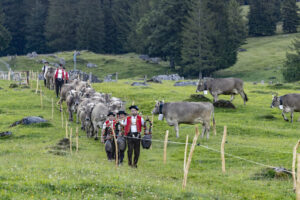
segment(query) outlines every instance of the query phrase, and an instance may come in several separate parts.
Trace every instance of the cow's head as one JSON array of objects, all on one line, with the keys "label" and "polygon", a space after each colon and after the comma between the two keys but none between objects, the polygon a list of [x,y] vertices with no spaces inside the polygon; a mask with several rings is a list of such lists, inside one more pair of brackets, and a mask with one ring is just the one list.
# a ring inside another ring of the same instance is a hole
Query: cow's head
[{"label": "cow's head", "polygon": [[95,106],[95,104],[93,103],[89,103],[86,107],[85,112],[86,116],[85,120],[87,123],[91,123],[91,115],[93,110]]},{"label": "cow's head", "polygon": [[205,84],[204,79],[200,79],[198,82],[197,88],[196,92],[200,92],[205,90],[206,88],[205,89]]},{"label": "cow's head", "polygon": [[72,105],[72,109],[75,111],[76,111],[78,106],[80,102],[80,100],[81,92],[78,92],[74,90],[72,90],[68,92],[68,97],[66,98],[71,98]]},{"label": "cow's head", "polygon": [[273,99],[272,97],[272,102],[270,107],[273,108],[274,107],[278,107],[280,104],[280,96],[279,98],[277,92],[274,96],[274,94],[272,95]]},{"label": "cow's head", "polygon": [[152,111],[152,114],[162,114],[162,109],[164,102],[165,101],[154,101],[156,102],[155,107]]}]

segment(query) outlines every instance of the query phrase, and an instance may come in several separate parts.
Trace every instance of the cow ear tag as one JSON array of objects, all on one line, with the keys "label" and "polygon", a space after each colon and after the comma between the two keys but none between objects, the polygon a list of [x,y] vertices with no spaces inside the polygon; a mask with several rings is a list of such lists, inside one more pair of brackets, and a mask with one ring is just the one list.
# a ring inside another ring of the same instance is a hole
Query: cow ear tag
[{"label": "cow ear tag", "polygon": [[158,119],[158,120],[162,121],[163,119],[163,114],[159,114]]},{"label": "cow ear tag", "polygon": [[208,93],[208,91],[206,90],[204,90],[204,95],[207,95]]},{"label": "cow ear tag", "polygon": [[282,111],[283,108],[283,105],[279,105],[279,107]]}]

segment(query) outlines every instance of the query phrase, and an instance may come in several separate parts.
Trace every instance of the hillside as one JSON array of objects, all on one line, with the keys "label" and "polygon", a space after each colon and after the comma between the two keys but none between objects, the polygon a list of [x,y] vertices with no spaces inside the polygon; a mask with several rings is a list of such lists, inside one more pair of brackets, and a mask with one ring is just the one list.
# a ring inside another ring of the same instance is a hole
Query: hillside
[{"label": "hillside", "polygon": [[[188,133],[191,143],[194,132],[194,126],[180,125],[180,138],[176,139],[174,129],[168,126],[165,121],[157,121],[157,116],[155,116],[153,137],[154,141],[152,150],[142,150],[138,169],[129,168],[126,164],[127,160],[126,154],[124,165],[116,169],[113,163],[107,161],[103,145],[91,139],[87,139],[84,132],[80,131],[79,136],[79,152],[70,155],[69,150],[61,151],[60,156],[48,152],[65,136],[65,129],[61,127],[60,112],[55,108],[54,120],[51,120],[51,100],[55,92],[43,89],[45,93],[43,110],[40,106],[40,96],[35,94],[29,89],[10,89],[8,81],[0,81],[0,97],[0,132],[7,131],[13,131],[13,136],[0,139],[0,191],[1,199],[229,199],[295,199],[291,177],[274,178],[274,174],[263,166],[252,163],[247,160],[253,161],[267,165],[284,167],[290,171],[292,160],[292,150],[299,138],[298,131],[300,127],[299,122],[287,123],[282,119],[280,109],[270,109],[272,91],[277,91],[280,95],[290,92],[294,92],[300,89],[299,85],[285,85],[279,88],[262,85],[245,84],[245,90],[250,100],[245,107],[240,97],[234,99],[237,110],[216,109],[217,136],[212,135],[209,141],[199,138],[198,143],[204,146],[197,146],[194,153],[188,178],[188,184],[185,192],[180,188],[182,184],[184,145],[169,143],[167,153],[167,164],[163,166],[163,141],[165,130],[170,130],[169,141],[184,142]],[[115,83],[92,84],[97,91],[108,92],[127,101],[128,106],[134,101],[138,104],[144,116],[149,115],[154,105],[154,99],[165,99],[165,101],[180,101],[188,99],[195,91],[195,87],[174,87],[172,82],[164,82],[164,84],[152,84],[148,87],[134,87],[128,86],[133,80],[123,80]],[[228,126],[228,133],[225,152],[246,159],[242,160],[226,155],[226,173],[222,175],[220,153],[204,148],[207,146],[217,151],[219,150],[224,125]],[[9,125],[18,120],[30,115],[41,116],[50,121],[45,124],[28,126],[20,125],[9,129]],[[76,125],[72,122],[73,136]],[[300,117],[299,113],[295,113],[295,119]],[[229,99],[229,96],[221,96],[222,99]]]},{"label": "hillside", "polygon": [[245,45],[240,48],[245,50],[238,53],[238,59],[237,63],[233,66],[227,69],[218,71],[215,74],[215,76],[220,77],[237,77],[241,78],[246,81],[269,81],[269,80],[282,82],[283,80],[282,72],[281,72],[283,64],[285,60],[286,53],[291,45],[292,40],[297,36],[295,35],[300,35],[300,32],[295,34],[283,34],[267,37],[262,37],[248,38]]},{"label": "hillside", "polygon": [[[155,64],[149,63],[140,59],[138,55],[131,53],[132,54],[114,55],[107,55],[97,54],[87,51],[81,51],[81,55],[77,56],[77,68],[84,71],[88,73],[91,72],[100,78],[104,78],[106,75],[118,72],[118,76],[122,79],[129,78],[142,78],[145,74],[149,77],[154,76],[152,75],[171,73],[168,66],[167,62],[160,62],[160,64]],[[66,67],[68,71],[74,69],[73,58],[73,52],[61,52],[56,54],[40,55],[35,58],[30,58],[26,56],[18,56],[15,58],[11,59],[8,57],[1,58],[5,61],[8,62],[13,70],[28,70],[41,71],[42,66],[41,61],[43,59],[53,63],[59,63],[59,59],[62,58],[66,61]],[[94,68],[89,68],[86,66],[89,62],[98,65]],[[6,69],[1,62],[0,65],[1,69]]]}]

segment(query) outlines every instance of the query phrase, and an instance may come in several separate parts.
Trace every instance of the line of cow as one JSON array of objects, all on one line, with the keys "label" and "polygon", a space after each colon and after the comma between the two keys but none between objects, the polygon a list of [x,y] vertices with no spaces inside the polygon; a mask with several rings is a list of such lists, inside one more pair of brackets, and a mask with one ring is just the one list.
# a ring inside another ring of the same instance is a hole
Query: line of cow
[{"label": "line of cow", "polygon": [[100,127],[101,129],[106,120],[109,112],[113,112],[116,113],[121,110],[125,110],[125,103],[121,99],[116,97],[112,97],[111,94],[101,93],[97,92],[93,89],[89,83],[75,79],[68,84],[64,84],[61,90],[60,97],[58,104],[62,104],[65,100],[66,101],[68,113],[69,113],[69,121],[73,121],[73,113],[77,114],[76,122],[78,123],[81,122],[81,129],[86,131],[87,137],[93,137],[97,140]]},{"label": "line of cow", "polygon": [[[69,114],[69,120],[73,122],[73,113],[77,113],[77,123],[81,122],[81,128],[86,131],[88,137],[94,137],[98,140],[98,132],[105,121],[109,112],[113,112],[116,113],[121,110],[125,110],[125,103],[120,99],[107,94],[97,92],[86,82],[74,80],[72,82],[63,86],[61,92],[59,103],[66,101]],[[213,123],[214,132],[215,130],[214,107],[212,103],[206,102],[174,102],[164,103],[163,101],[157,102],[152,112],[154,114],[159,114],[163,115],[169,125],[174,126],[177,138],[179,135],[179,124],[196,124],[200,123],[203,125],[202,134],[202,139],[205,133],[208,140],[209,136],[210,126],[211,119]],[[242,98],[245,105],[248,99],[243,87],[243,80],[236,78],[221,78],[219,79],[205,78],[199,80],[196,92],[204,91],[204,95],[209,91],[216,103],[219,95],[231,95],[231,101],[233,101],[235,95],[239,94]],[[273,96],[271,107],[278,107],[283,110],[282,115],[285,120],[288,121],[284,113],[291,112],[291,122],[293,122],[293,112],[300,112],[300,94],[293,93],[278,97],[278,95]]]}]

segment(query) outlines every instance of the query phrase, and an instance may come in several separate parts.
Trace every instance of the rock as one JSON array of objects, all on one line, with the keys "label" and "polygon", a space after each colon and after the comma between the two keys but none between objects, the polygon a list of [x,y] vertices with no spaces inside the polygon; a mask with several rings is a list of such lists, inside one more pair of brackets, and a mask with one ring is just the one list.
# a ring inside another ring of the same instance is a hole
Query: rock
[{"label": "rock", "polygon": [[173,85],[176,86],[197,86],[198,84],[198,82],[192,81],[186,81],[182,82],[177,82]]},{"label": "rock", "polygon": [[159,79],[155,77],[153,78],[152,78],[148,80],[147,81],[147,82],[151,82],[158,83],[162,84],[162,81]]},{"label": "rock", "polygon": [[13,83],[11,83],[9,87],[10,88],[17,88],[19,86],[17,84]]},{"label": "rock", "polygon": [[246,52],[247,50],[248,49],[240,48],[237,50],[240,52]]},{"label": "rock", "polygon": [[30,117],[23,118],[22,120],[14,122],[10,127],[11,127],[21,124],[28,125],[32,124],[41,123],[47,122],[47,120],[43,119],[44,118],[34,116],[30,116]]},{"label": "rock", "polygon": [[162,60],[158,57],[153,57],[155,58],[150,58],[149,62],[150,62],[154,64],[159,64],[161,61]]},{"label": "rock", "polygon": [[26,56],[30,58],[34,58],[38,57],[38,55],[35,51],[31,53],[26,54],[28,55]]},{"label": "rock", "polygon": [[[79,75],[82,81],[88,81],[89,79],[89,74],[86,73],[79,70],[72,70],[68,72],[69,74],[69,79],[72,80],[73,80],[78,78],[78,74]],[[90,82],[95,83],[100,83],[104,81],[100,80],[97,76],[92,75],[92,81]]]},{"label": "rock", "polygon": [[59,58],[59,63],[63,65],[67,64],[66,63],[66,62],[64,58]]},{"label": "rock", "polygon": [[147,55],[140,55],[139,58],[145,61],[147,61],[151,58]]},{"label": "rock", "polygon": [[114,82],[117,80],[112,79],[112,76],[114,75],[110,74],[106,76],[105,75],[104,82]]},{"label": "rock", "polygon": [[97,65],[92,63],[88,63],[87,66],[89,68],[94,68],[99,67]]},{"label": "rock", "polygon": [[11,136],[12,134],[12,132],[6,131],[7,132],[2,132],[0,133],[0,137]]},{"label": "rock", "polygon": [[184,80],[184,78],[179,76],[178,74],[173,74],[169,75],[162,75],[154,76],[150,79],[154,80],[158,80],[160,81],[165,80],[170,80],[175,81]]},{"label": "rock", "polygon": [[230,101],[222,100],[218,100],[218,101],[213,103],[214,107],[224,108],[228,108],[235,109],[236,108]]},{"label": "rock", "polygon": [[41,61],[44,65],[47,61],[46,59],[42,59]]},{"label": "rock", "polygon": [[264,80],[261,80],[261,84],[263,85],[264,84]]},{"label": "rock", "polygon": [[133,86],[149,86],[147,83],[143,82],[134,82],[130,85]]},{"label": "rock", "polygon": [[257,85],[257,82],[253,82],[253,85]]},{"label": "rock", "polygon": [[0,87],[0,91],[1,90],[4,88]]}]

